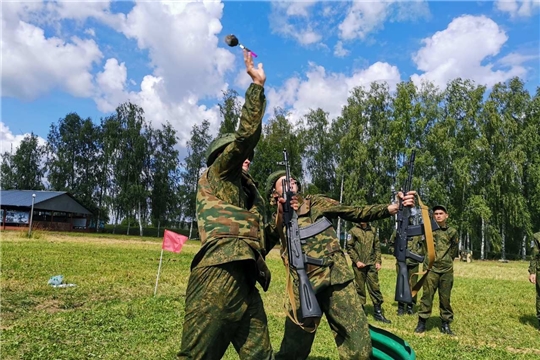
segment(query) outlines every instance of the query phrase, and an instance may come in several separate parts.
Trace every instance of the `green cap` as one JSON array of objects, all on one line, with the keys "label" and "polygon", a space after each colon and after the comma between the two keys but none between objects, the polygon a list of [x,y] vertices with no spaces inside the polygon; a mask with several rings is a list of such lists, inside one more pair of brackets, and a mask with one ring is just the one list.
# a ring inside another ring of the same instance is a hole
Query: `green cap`
[{"label": "green cap", "polygon": [[441,205],[435,205],[432,209],[433,213],[436,210],[442,210],[446,213],[448,213],[448,212],[445,206]]},{"label": "green cap", "polygon": [[211,166],[219,154],[224,150],[226,146],[235,141],[235,133],[227,133],[225,134],[221,134],[215,139],[211,143],[208,147],[206,151],[206,164],[208,167]]},{"label": "green cap", "polygon": [[[275,185],[278,179],[284,176],[286,176],[286,174],[285,170],[280,170],[273,172],[267,179],[265,189],[265,193],[267,198],[270,198],[273,190],[275,189]],[[291,178],[298,180],[298,178],[292,174],[291,173]],[[297,187],[298,185],[298,190],[300,193],[301,189],[301,186],[298,182]]]}]

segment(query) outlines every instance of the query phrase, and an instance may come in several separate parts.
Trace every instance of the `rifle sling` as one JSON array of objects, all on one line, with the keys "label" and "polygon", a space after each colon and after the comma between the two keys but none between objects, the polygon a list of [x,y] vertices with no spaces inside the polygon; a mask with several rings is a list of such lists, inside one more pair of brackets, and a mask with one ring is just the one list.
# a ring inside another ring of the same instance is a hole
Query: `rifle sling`
[{"label": "rifle sling", "polygon": [[[424,205],[419,195],[417,193],[418,200],[422,213],[422,217],[424,225],[426,243],[427,247],[428,265],[427,270],[422,273],[417,273],[423,276],[420,279],[416,284],[411,290],[412,297],[414,297],[422,287],[425,280],[429,272],[432,268],[435,260],[435,249],[433,237],[432,226],[431,219],[429,215],[429,208]],[[410,278],[409,283],[410,285]]]}]

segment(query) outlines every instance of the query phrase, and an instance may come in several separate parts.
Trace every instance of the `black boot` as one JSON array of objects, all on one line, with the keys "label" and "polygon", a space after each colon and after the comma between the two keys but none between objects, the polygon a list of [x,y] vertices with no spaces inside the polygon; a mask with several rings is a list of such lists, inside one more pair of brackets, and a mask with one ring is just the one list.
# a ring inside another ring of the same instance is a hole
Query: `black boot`
[{"label": "black boot", "polygon": [[426,320],[428,319],[424,319],[420,317],[418,319],[418,323],[416,329],[413,331],[416,333],[424,333],[426,330]]},{"label": "black boot", "polygon": [[385,318],[385,317],[382,312],[381,305],[375,305],[374,303],[374,317],[376,321],[379,321],[385,323],[391,323],[391,321]]},{"label": "black boot", "polygon": [[397,315],[399,316],[403,316],[405,313],[405,304],[400,302],[398,302],[398,306]]},{"label": "black boot", "polygon": [[414,304],[407,304],[407,313],[408,315],[412,315],[414,314],[413,305]]},{"label": "black boot", "polygon": [[443,321],[440,329],[441,333],[447,334],[452,336],[456,336],[455,335],[450,328],[450,326],[448,322],[445,322]]}]

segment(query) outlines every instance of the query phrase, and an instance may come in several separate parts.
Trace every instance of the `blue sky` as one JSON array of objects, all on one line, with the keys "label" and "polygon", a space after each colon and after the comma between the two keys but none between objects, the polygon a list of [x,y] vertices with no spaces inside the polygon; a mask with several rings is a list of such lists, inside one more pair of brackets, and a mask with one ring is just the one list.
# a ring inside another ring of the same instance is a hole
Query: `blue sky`
[{"label": "blue sky", "polygon": [[222,90],[231,87],[243,94],[250,81],[243,67],[241,49],[227,47],[222,38],[231,33],[259,55],[255,62],[263,62],[267,77],[268,115],[276,105],[289,109],[293,123],[297,121],[311,108],[320,107],[337,117],[350,89],[359,85],[368,86],[371,81],[386,81],[392,90],[400,81],[431,81],[442,87],[454,77],[470,78],[488,87],[517,75],[524,80],[529,91],[534,94],[539,83],[540,1],[525,0],[445,2],[441,1],[331,2],[304,1],[298,2],[257,1],[197,2],[175,1],[164,4],[153,2],[11,2],[2,4],[2,85],[0,137],[3,152],[18,144],[25,134],[33,132],[45,140],[51,124],[72,111],[98,122],[123,101],[134,101],[144,108],[147,119],[157,126],[168,120],[176,128],[183,147],[193,125],[207,118],[216,128],[220,120],[217,105]]}]

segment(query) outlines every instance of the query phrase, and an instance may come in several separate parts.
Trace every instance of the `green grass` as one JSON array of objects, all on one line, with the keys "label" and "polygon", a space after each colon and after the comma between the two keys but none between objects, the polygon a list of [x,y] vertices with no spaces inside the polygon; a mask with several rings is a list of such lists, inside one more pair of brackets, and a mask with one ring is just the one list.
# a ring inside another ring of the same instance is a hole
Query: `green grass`
[{"label": "green grass", "polygon": [[[162,239],[89,234],[40,233],[38,238],[29,239],[16,232],[2,232],[1,237],[1,359],[173,359],[180,346],[185,292],[191,259],[200,246],[197,241],[189,241],[180,254],[165,252],[157,297],[153,297]],[[420,359],[538,359],[540,355],[540,332],[536,330],[534,286],[527,282],[527,262],[498,263],[492,262],[455,263],[455,282],[452,296],[455,318],[452,329],[459,335],[453,339],[439,333],[438,302],[425,334],[419,335],[412,333],[417,321],[416,316],[397,317],[393,295],[395,283],[394,259],[385,255],[380,276],[382,290],[386,300],[383,307],[392,324],[382,325],[373,322],[371,303],[368,301],[369,321],[400,336],[410,343]],[[278,350],[283,332],[283,292],[285,284],[285,273],[277,252],[269,254],[268,262],[274,276],[269,291],[263,294],[273,347]],[[311,355],[311,359],[337,359],[337,351],[327,323],[323,321],[316,337]],[[64,274],[64,281],[78,286],[69,288],[53,288],[47,285],[49,277]],[[238,359],[236,353],[230,347],[224,359]]]}]

